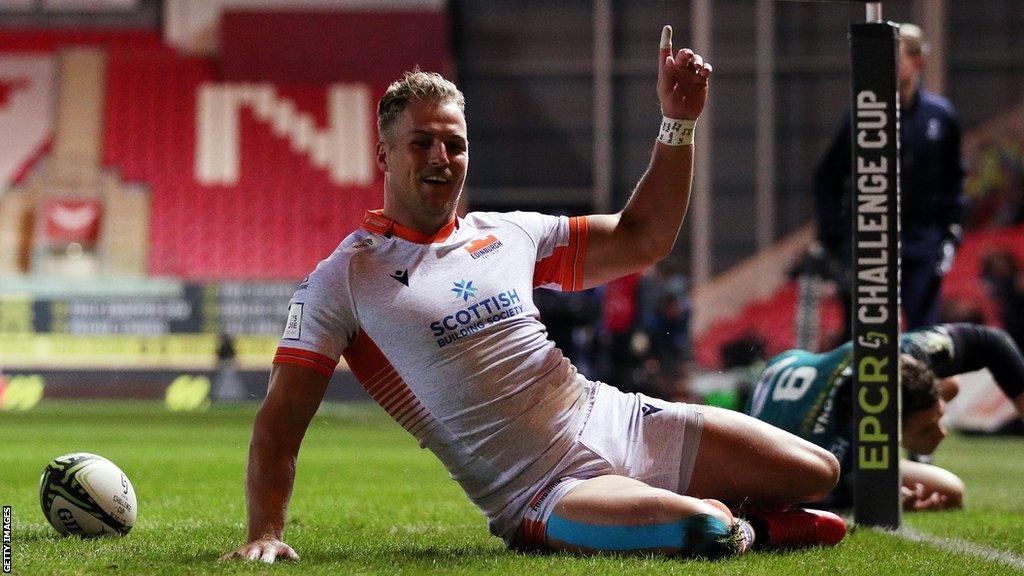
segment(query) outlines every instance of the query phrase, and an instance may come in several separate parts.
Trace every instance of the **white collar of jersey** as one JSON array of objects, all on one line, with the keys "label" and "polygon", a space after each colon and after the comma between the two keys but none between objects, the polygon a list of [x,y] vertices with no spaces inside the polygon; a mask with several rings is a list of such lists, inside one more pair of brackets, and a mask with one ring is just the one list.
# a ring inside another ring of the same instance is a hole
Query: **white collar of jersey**
[{"label": "white collar of jersey", "polygon": [[361,227],[373,233],[388,237],[395,236],[414,243],[425,244],[440,243],[445,241],[458,227],[458,219],[455,218],[432,235],[427,235],[401,225],[382,214],[382,210],[366,210]]}]

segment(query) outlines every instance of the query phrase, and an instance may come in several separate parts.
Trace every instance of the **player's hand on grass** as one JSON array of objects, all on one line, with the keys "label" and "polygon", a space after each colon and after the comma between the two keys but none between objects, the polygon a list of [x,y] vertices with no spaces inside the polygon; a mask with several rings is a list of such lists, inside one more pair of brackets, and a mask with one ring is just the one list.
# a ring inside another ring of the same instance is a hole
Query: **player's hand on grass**
[{"label": "player's hand on grass", "polygon": [[225,554],[219,559],[223,561],[235,559],[242,559],[252,561],[259,561],[270,564],[278,559],[291,560],[298,560],[299,556],[289,545],[277,539],[271,538],[264,538],[252,541],[237,550]]},{"label": "player's hand on grass", "polygon": [[689,49],[682,49],[673,56],[671,40],[672,31],[670,26],[665,26],[662,33],[657,90],[663,116],[675,119],[697,119],[704,107],[708,94],[708,80],[712,72],[712,66],[704,61],[702,57]]},{"label": "player's hand on grass", "polygon": [[928,492],[923,484],[917,483],[913,489],[909,488],[905,486],[901,486],[901,497],[904,510],[911,511],[934,510],[938,510],[946,508],[947,496],[938,492]]}]

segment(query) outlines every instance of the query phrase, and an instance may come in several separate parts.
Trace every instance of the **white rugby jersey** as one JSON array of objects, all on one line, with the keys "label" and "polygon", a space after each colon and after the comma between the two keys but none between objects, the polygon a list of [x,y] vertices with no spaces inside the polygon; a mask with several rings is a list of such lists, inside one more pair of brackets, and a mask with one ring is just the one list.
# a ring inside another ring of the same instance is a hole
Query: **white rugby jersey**
[{"label": "white rugby jersey", "polygon": [[585,383],[548,337],[531,294],[536,286],[572,291],[581,288],[587,235],[586,217],[557,217],[531,213],[469,213],[428,238],[375,212],[367,212],[361,229],[351,234],[299,287],[289,305],[288,321],[273,362],[298,364],[331,376],[341,356],[369,395],[424,446],[440,458],[452,476],[490,520],[491,532],[508,539],[518,520],[508,503],[532,489],[568,450],[583,420],[587,394]]}]

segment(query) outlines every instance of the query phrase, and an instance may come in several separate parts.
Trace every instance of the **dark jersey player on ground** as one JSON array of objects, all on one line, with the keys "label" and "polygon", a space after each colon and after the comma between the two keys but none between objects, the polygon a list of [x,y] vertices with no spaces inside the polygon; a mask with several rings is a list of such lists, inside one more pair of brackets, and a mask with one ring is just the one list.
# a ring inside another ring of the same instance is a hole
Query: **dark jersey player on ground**
[{"label": "dark jersey player on ground", "polygon": [[[943,379],[988,367],[999,386],[1024,416],[1024,359],[1013,341],[1002,330],[973,324],[944,324],[903,334],[900,347],[903,396],[903,446],[914,453],[931,454],[947,434],[940,421],[946,404],[956,393],[956,383]],[[832,508],[852,505],[853,471],[852,445],[854,432],[851,366],[853,354],[852,343],[848,342],[831,352],[815,354],[801,350],[791,350],[774,357],[762,373],[747,410],[751,415],[809,440],[833,453],[841,463],[841,480],[823,504]],[[903,460],[901,464],[902,488],[905,509],[911,510],[961,507],[964,499],[964,483],[952,473],[936,466]]]}]

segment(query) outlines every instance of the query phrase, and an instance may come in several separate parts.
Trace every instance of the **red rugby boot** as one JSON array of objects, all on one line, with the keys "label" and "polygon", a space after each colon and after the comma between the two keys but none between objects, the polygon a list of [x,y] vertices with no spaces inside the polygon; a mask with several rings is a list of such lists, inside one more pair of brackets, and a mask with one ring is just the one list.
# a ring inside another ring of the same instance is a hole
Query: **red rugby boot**
[{"label": "red rugby boot", "polygon": [[759,511],[748,517],[757,532],[756,547],[793,549],[815,546],[834,546],[842,540],[846,533],[846,525],[842,518],[832,512],[801,508],[794,508],[776,512]]}]

